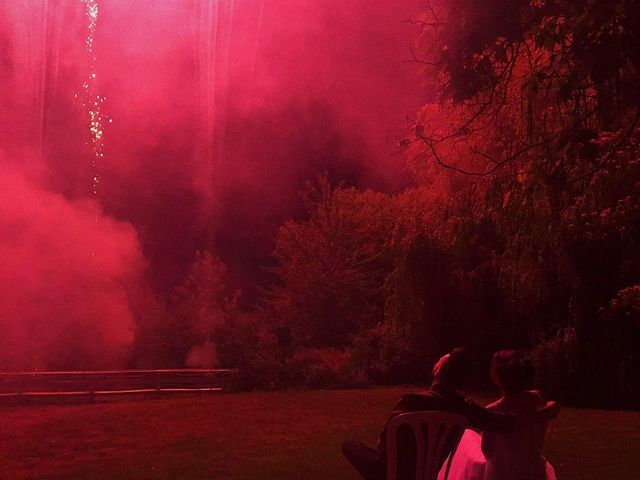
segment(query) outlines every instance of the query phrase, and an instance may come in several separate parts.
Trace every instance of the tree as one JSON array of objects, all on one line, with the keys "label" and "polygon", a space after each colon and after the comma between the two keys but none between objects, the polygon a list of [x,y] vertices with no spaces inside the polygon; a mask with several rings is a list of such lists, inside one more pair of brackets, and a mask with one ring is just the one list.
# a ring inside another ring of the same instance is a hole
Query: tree
[{"label": "tree", "polygon": [[[434,184],[434,177],[444,177],[449,188],[451,208],[443,215],[450,219],[435,230],[453,233],[450,252],[457,259],[458,271],[466,275],[478,271],[477,257],[463,247],[467,240],[492,263],[487,281],[495,276],[505,308],[505,323],[517,326],[507,337],[517,343],[516,331],[524,332],[530,345],[570,329],[575,332],[580,379],[576,385],[594,384],[588,370],[588,359],[599,347],[598,311],[620,290],[638,282],[638,252],[633,238],[640,234],[636,205],[640,174],[638,156],[640,101],[635,93],[640,67],[639,2],[613,1],[496,0],[480,3],[469,0],[456,0],[432,5],[418,22],[423,25],[423,34],[416,47],[416,61],[424,63],[427,76],[439,87],[437,98],[419,110],[412,137],[402,143],[408,154],[408,163],[420,185]],[[485,238],[482,230],[494,233]],[[446,224],[464,228],[449,229]]]},{"label": "tree", "polygon": [[326,347],[343,347],[348,344],[350,336],[360,329],[374,325],[383,319],[384,298],[381,291],[392,266],[391,252],[395,229],[393,204],[388,195],[371,191],[360,192],[353,188],[331,187],[325,179],[320,179],[316,187],[309,186],[307,200],[309,207],[309,219],[299,222],[287,222],[277,230],[274,255],[279,265],[274,269],[280,284],[271,291],[270,304],[274,321],[290,325],[296,342],[307,346]]},{"label": "tree", "polygon": [[183,363],[190,359],[191,366],[212,366],[216,362],[214,347],[215,342],[214,333],[215,329],[221,326],[228,318],[237,314],[236,302],[240,292],[231,294],[227,291],[226,280],[227,271],[226,266],[218,259],[205,251],[196,253],[195,259],[181,284],[176,288],[172,301],[172,312],[173,324],[171,329],[173,337],[170,348]]}]

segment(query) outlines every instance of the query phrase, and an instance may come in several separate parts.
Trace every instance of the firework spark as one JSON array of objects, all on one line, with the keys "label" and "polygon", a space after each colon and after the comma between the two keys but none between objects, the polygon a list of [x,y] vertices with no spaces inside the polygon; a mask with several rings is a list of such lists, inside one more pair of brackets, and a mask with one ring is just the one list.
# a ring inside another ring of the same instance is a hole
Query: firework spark
[{"label": "firework spark", "polygon": [[92,195],[96,196],[98,192],[98,186],[100,179],[98,168],[98,162],[104,156],[103,151],[104,142],[103,137],[106,124],[113,121],[103,112],[103,105],[106,100],[106,97],[98,95],[97,88],[96,57],[94,51],[94,42],[98,19],[99,9],[98,0],[81,0],[86,6],[86,14],[88,21],[87,29],[88,31],[85,44],[89,62],[89,71],[88,76],[82,84],[82,92],[80,96],[82,105],[86,109],[89,119],[89,129],[91,137],[91,145],[93,153],[92,164]]}]

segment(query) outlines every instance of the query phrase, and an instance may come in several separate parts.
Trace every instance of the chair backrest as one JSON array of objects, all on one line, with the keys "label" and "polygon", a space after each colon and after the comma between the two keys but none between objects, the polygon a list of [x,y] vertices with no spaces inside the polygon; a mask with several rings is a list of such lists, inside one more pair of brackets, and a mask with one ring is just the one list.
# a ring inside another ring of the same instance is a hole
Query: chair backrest
[{"label": "chair backrest", "polygon": [[464,416],[452,413],[439,411],[425,411],[401,414],[395,417],[390,421],[387,427],[387,480],[397,480],[399,467],[399,449],[398,439],[400,433],[407,430],[413,433],[415,444],[415,480],[436,480],[443,461],[448,457],[445,480],[448,475],[451,459],[468,422]]},{"label": "chair backrest", "polygon": [[534,419],[508,433],[488,432],[482,432],[482,449],[488,461],[487,470],[490,474],[499,478],[514,477],[523,480],[540,478],[544,469],[544,462],[542,458],[542,452],[548,427],[557,414],[559,408],[555,402],[548,402],[546,406],[536,411]]}]

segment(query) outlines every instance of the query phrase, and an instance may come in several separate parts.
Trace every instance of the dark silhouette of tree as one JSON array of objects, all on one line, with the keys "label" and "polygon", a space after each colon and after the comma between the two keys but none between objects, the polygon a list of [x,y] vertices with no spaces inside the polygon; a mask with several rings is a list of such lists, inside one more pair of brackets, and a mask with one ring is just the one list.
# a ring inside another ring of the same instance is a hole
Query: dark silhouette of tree
[{"label": "dark silhouette of tree", "polygon": [[[473,238],[478,231],[489,226],[501,239],[480,241],[475,247],[494,257],[490,274],[482,283],[496,276],[508,319],[500,324],[502,332],[510,324],[525,333],[531,346],[542,340],[541,349],[551,346],[572,350],[556,339],[575,339],[579,375],[567,379],[567,389],[596,392],[604,386],[590,373],[594,353],[600,351],[602,343],[615,343],[613,330],[604,333],[597,320],[598,314],[621,289],[638,283],[638,250],[634,238],[638,233],[639,140],[640,100],[636,93],[640,64],[640,5],[634,1],[545,1],[494,0],[487,2],[456,0],[430,6],[421,20],[424,31],[415,49],[415,60],[424,64],[426,73],[440,89],[436,100],[420,109],[412,137],[402,143],[409,156],[409,165],[419,183],[432,182],[432,176],[449,176],[455,218],[469,227],[454,234],[458,240]],[[459,264],[464,272],[479,272],[470,257]],[[463,209],[465,188],[476,207]],[[516,331],[505,336],[512,342],[519,341]]]}]

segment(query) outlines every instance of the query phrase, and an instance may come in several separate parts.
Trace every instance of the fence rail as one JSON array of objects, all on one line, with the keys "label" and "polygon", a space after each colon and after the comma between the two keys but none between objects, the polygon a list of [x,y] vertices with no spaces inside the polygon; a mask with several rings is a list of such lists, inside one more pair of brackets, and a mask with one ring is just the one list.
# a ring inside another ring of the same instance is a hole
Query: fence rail
[{"label": "fence rail", "polygon": [[110,399],[134,395],[165,395],[191,393],[220,392],[234,389],[238,370],[226,369],[161,369],[159,370],[133,370],[45,372],[0,372],[0,400],[7,402],[27,402],[46,399],[61,401],[75,399],[85,401],[96,401],[100,399]]}]

